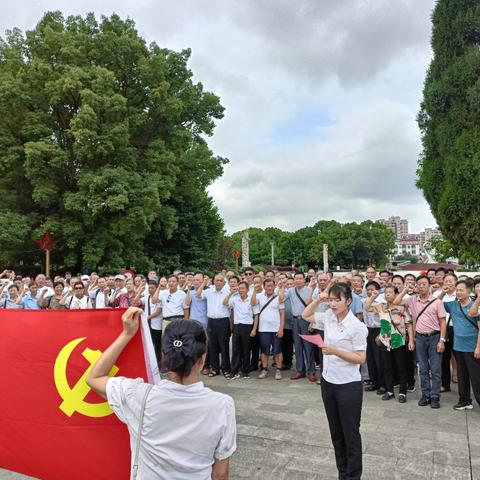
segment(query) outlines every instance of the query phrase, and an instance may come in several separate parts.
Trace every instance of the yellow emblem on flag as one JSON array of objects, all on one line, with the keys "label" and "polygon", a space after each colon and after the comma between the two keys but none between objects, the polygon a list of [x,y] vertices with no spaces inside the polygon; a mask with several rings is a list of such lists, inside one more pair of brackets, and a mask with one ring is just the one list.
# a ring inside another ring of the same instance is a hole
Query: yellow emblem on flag
[{"label": "yellow emblem on flag", "polygon": [[[73,351],[86,337],[73,340],[63,347],[56,359],[54,369],[54,378],[56,387],[59,394],[63,400],[59,407],[68,417],[71,417],[75,411],[83,415],[91,417],[104,417],[113,413],[107,402],[97,403],[90,403],[83,400],[91,390],[86,381],[87,376],[102,353],[98,350],[84,349],[82,353],[83,357],[90,363],[90,365],[72,389],[68,383],[67,374],[67,365],[70,357]],[[109,376],[115,376],[119,369],[115,364],[110,371]]]}]

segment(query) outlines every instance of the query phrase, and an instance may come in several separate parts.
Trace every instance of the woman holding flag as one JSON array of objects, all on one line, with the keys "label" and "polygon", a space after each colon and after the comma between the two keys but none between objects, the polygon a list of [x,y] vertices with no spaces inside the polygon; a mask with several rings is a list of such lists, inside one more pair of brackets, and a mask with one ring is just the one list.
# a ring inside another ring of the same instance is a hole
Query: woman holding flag
[{"label": "woman holding flag", "polygon": [[87,382],[92,389],[108,400],[110,406],[119,419],[129,427],[132,455],[132,478],[144,480],[162,479],[175,480],[218,480],[229,479],[229,458],[236,449],[236,426],[234,402],[230,396],[213,391],[205,387],[199,379],[205,362],[207,337],[204,327],[195,320],[175,320],[165,329],[162,340],[162,370],[169,373],[169,379],[160,381],[157,385],[148,385],[141,378],[109,377],[108,373],[128,343],[137,333],[142,310],[131,306],[122,316],[124,328],[122,333],[102,355],[90,372]]}]

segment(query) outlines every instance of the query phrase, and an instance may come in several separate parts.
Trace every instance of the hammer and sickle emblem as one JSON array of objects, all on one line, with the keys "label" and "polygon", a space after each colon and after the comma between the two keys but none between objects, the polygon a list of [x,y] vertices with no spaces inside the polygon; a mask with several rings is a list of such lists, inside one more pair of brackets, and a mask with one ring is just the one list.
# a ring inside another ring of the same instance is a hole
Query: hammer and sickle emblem
[{"label": "hammer and sickle emblem", "polygon": [[[91,388],[86,384],[86,379],[92,368],[95,363],[102,354],[99,350],[93,350],[86,348],[82,353],[83,357],[90,363],[90,365],[72,389],[68,383],[66,369],[69,358],[73,351],[86,337],[82,337],[74,340],[65,345],[59,353],[56,359],[54,369],[54,379],[57,390],[63,400],[59,408],[70,418],[75,411],[83,415],[91,417],[104,417],[113,413],[107,402],[99,403],[89,403],[84,400]],[[114,365],[110,371],[108,376],[115,376],[120,369]]]}]

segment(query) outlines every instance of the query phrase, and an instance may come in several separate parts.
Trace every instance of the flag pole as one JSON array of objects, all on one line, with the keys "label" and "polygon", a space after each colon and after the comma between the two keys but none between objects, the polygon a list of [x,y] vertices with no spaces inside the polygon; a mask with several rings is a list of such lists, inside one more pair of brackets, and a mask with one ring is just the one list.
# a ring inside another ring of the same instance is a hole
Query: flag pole
[{"label": "flag pole", "polygon": [[50,277],[50,251],[51,250],[47,249],[45,251],[45,265],[46,277]]}]

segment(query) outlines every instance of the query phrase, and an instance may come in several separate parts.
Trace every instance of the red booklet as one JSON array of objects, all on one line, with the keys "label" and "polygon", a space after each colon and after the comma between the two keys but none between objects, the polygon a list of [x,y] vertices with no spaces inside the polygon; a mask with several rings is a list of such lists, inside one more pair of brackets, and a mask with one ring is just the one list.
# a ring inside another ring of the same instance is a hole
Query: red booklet
[{"label": "red booklet", "polygon": [[320,347],[322,347],[324,344],[323,340],[320,334],[314,335],[304,335],[300,334],[299,336],[304,340],[309,342]]}]

